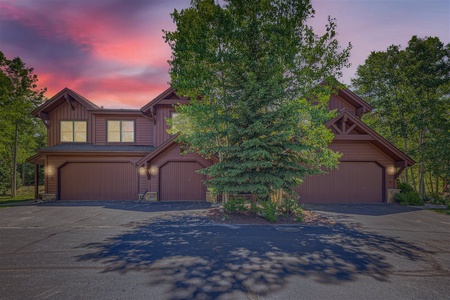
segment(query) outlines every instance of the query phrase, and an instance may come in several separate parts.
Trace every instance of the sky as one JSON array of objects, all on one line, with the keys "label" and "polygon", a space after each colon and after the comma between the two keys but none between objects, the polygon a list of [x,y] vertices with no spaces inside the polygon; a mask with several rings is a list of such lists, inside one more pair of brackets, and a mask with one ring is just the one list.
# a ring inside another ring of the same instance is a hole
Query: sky
[{"label": "sky", "polygon": [[[140,108],[169,87],[168,61],[171,56],[170,47],[164,42],[162,30],[176,30],[170,15],[174,9],[180,10],[189,6],[190,0],[0,0],[0,49],[9,59],[18,56],[39,76],[38,88],[47,88],[46,97],[50,98],[66,86],[97,104],[109,108]],[[354,76],[358,65],[362,64],[372,51],[382,51],[392,44],[405,46],[414,34],[420,37],[436,36],[445,44],[450,43],[450,0],[312,0],[316,15],[310,22],[318,34],[323,33],[328,16],[336,18],[339,43],[344,47],[350,42],[353,46],[350,59],[351,67],[345,70],[340,81],[348,85]]]}]

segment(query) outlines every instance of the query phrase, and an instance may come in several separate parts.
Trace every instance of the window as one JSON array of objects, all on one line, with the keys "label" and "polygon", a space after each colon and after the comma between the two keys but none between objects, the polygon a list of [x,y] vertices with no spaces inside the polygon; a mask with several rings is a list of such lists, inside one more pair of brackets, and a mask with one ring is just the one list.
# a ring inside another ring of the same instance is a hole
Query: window
[{"label": "window", "polygon": [[110,142],[134,142],[134,121],[108,121],[107,124],[107,141]]},{"label": "window", "polygon": [[63,142],[86,142],[87,140],[87,121],[61,121],[60,124],[60,130],[61,128],[60,137],[60,141]]}]

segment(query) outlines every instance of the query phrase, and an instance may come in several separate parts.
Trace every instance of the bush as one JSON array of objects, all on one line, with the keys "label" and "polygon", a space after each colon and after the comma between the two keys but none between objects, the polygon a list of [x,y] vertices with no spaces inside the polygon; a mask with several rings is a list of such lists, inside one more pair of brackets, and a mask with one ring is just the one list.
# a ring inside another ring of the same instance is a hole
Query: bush
[{"label": "bush", "polygon": [[239,211],[242,212],[248,211],[248,207],[246,206],[245,201],[244,199],[230,198],[224,205],[225,210],[228,212],[235,212]]},{"label": "bush", "polygon": [[400,189],[402,193],[414,192],[415,191],[413,187],[407,183],[403,183],[402,182],[398,183],[398,189]]},{"label": "bush", "polygon": [[425,200],[427,202],[435,204],[446,204],[446,202],[444,198],[439,194],[435,193],[431,193],[426,195]]},{"label": "bush", "polygon": [[260,213],[261,215],[272,223],[277,221],[280,214],[280,212],[278,210],[277,205],[276,203],[269,200],[265,200],[267,201],[261,201],[260,204],[261,204]]},{"label": "bush", "polygon": [[419,206],[424,205],[424,204],[418,192],[412,191],[408,191],[410,192],[401,192],[395,195],[394,197],[395,201],[402,205],[410,205]]}]

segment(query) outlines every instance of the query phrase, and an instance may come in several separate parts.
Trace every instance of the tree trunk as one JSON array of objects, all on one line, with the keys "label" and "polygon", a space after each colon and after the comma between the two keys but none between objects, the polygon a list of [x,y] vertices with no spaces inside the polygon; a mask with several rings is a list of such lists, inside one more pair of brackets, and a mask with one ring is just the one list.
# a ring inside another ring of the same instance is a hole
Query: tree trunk
[{"label": "tree trunk", "polygon": [[[408,173],[409,173],[408,169],[410,168],[406,168],[405,173],[404,171],[405,175],[405,181],[408,185],[409,183],[409,178]],[[404,147],[405,153],[408,153],[408,144],[406,136],[404,139]]]},{"label": "tree trunk", "polygon": [[421,159],[419,169],[419,192],[423,200],[425,197],[425,169],[423,155],[423,148],[422,150],[423,144],[423,130],[420,130],[419,135],[419,147],[421,154]]},{"label": "tree trunk", "polygon": [[431,193],[436,194],[437,194],[437,191],[434,190],[433,179],[432,175],[433,174],[429,173],[429,178],[431,190]]},{"label": "tree trunk", "polygon": [[15,127],[15,134],[14,139],[13,154],[12,173],[11,191],[11,195],[14,199],[17,195],[17,190],[16,186],[17,180],[17,160],[18,140],[18,125],[16,122]]},{"label": "tree trunk", "polygon": [[436,194],[439,194],[439,176],[436,176],[435,178]]},{"label": "tree trunk", "polygon": [[410,167],[411,171],[412,185],[416,193],[417,191],[418,193],[417,187],[416,180],[414,172],[413,167]]},{"label": "tree trunk", "polygon": [[25,182],[25,178],[26,166],[25,162],[23,163],[22,164],[22,175],[21,173],[22,177],[21,175],[22,179],[22,186],[26,186]]}]

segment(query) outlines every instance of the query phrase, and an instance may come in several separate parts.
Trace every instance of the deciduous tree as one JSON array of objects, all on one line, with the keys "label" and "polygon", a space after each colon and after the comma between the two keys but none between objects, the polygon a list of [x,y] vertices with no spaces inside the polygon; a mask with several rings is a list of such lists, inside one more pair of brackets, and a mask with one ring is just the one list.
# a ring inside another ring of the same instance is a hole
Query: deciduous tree
[{"label": "deciduous tree", "polygon": [[407,172],[411,177],[406,176],[406,182],[413,184],[423,197],[425,196],[425,176],[427,171],[439,176],[448,173],[449,166],[448,155],[448,149],[450,113],[450,45],[445,45],[436,37],[419,38],[414,35],[404,50],[399,46],[392,45],[386,51],[372,52],[363,65],[359,66],[357,70],[357,76],[352,81],[357,93],[361,95],[376,108],[374,113],[368,116],[367,121],[392,142],[414,158],[418,163],[418,179],[416,180],[415,171]]},{"label": "deciduous tree", "polygon": [[[206,156],[218,155],[220,162],[204,170],[211,178],[207,184],[217,192],[234,194],[247,192],[266,197],[281,189],[288,191],[299,184],[304,176],[322,172],[321,167],[331,168],[337,165],[339,155],[327,147],[333,136],[322,124],[333,116],[326,105],[330,95],[337,82],[331,78],[339,77],[342,68],[348,65],[350,46],[341,50],[336,37],[336,22],[330,18],[324,35],[318,36],[306,22],[315,14],[310,1],[293,0],[257,1],[230,0],[220,4],[212,0],[193,0],[190,8],[180,11],[175,10],[172,16],[177,28],[174,32],[165,32],[165,37],[172,50],[170,65],[171,84],[180,96],[190,97],[190,105],[177,107],[178,115],[171,133],[179,133],[179,140],[191,150]],[[327,84],[318,84],[325,79],[329,79]]]},{"label": "deciduous tree", "polygon": [[26,158],[34,153],[36,145],[39,139],[44,139],[44,134],[43,125],[31,117],[31,111],[37,107],[42,101],[45,90],[37,90],[36,82],[38,81],[37,75],[33,74],[33,68],[28,68],[22,60],[18,57],[11,60],[7,59],[4,54],[0,51],[0,118],[1,122],[0,131],[0,155],[2,162],[2,167],[8,167],[7,172],[3,171],[2,174],[7,174],[10,183],[12,197],[16,197],[17,173],[17,165],[24,162]]}]

